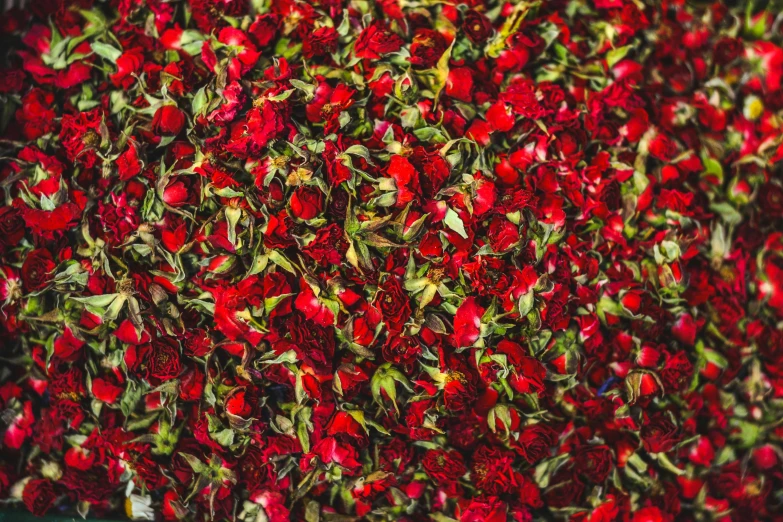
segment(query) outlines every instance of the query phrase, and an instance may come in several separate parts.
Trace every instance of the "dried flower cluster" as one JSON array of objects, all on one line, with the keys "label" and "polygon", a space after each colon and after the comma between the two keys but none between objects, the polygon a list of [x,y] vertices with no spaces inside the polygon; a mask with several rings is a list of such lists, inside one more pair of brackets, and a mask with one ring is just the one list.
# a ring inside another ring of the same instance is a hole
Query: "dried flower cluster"
[{"label": "dried flower cluster", "polygon": [[780,1],[576,0],[37,0],[0,18],[0,305],[0,500],[5,508],[158,521],[629,521],[633,522],[783,520],[783,38]]}]

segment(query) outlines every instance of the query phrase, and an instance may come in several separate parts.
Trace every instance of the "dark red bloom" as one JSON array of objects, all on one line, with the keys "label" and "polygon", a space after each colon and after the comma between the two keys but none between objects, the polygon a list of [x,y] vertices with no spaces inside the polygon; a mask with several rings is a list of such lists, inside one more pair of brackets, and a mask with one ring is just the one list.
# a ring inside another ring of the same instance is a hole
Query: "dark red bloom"
[{"label": "dark red bloom", "polygon": [[129,368],[140,378],[161,381],[178,377],[181,371],[181,365],[179,345],[175,338],[167,336],[155,339],[151,342],[137,347],[132,345],[126,352],[125,361]]},{"label": "dark red bloom", "polygon": [[640,434],[646,451],[654,453],[666,452],[673,448],[676,443],[680,440],[678,428],[666,414],[658,414],[653,417],[646,423],[642,427]]},{"label": "dark red bloom", "polygon": [[514,442],[514,448],[528,463],[532,465],[545,458],[550,455],[551,447],[557,442],[557,434],[554,429],[543,423],[538,423],[527,427],[521,431],[519,438]]},{"label": "dark red bloom", "polygon": [[431,68],[435,65],[448,46],[446,39],[439,32],[427,29],[421,29],[415,35],[410,49],[411,55],[410,62],[415,66],[423,68]]},{"label": "dark red bloom", "polygon": [[303,51],[304,55],[309,58],[326,55],[335,51],[337,47],[338,34],[334,28],[330,27],[321,27],[313,31],[307,33],[304,38]]},{"label": "dark red bloom", "polygon": [[611,471],[613,463],[613,459],[611,451],[607,446],[593,446],[589,445],[581,447],[575,456],[575,468],[577,472],[586,476],[593,482],[598,483],[603,482],[608,476]]},{"label": "dark red bloom", "polygon": [[422,465],[426,473],[434,480],[445,483],[457,480],[466,473],[467,469],[460,454],[454,450],[427,450],[422,461]]},{"label": "dark red bloom", "polygon": [[402,39],[398,36],[390,31],[381,21],[375,21],[361,32],[355,43],[354,50],[356,56],[360,58],[377,59],[386,54],[399,50],[403,43]]},{"label": "dark red bloom", "polygon": [[22,498],[25,505],[30,512],[37,516],[44,516],[54,504],[57,497],[53,484],[50,480],[40,479],[35,479],[28,482],[24,487]]},{"label": "dark red bloom", "polygon": [[27,291],[36,291],[45,288],[53,278],[53,272],[57,265],[54,261],[53,257],[49,251],[45,249],[37,249],[27,254],[23,265],[21,271],[22,280]]},{"label": "dark red bloom", "polygon": [[463,19],[462,28],[468,38],[473,42],[479,44],[485,42],[491,34],[493,29],[491,23],[487,17],[480,13],[470,8],[465,14]]},{"label": "dark red bloom", "polygon": [[388,327],[393,331],[397,332],[401,331],[403,326],[410,316],[411,309],[409,299],[397,279],[393,277],[388,277],[380,287],[375,299],[375,303],[382,315]]}]

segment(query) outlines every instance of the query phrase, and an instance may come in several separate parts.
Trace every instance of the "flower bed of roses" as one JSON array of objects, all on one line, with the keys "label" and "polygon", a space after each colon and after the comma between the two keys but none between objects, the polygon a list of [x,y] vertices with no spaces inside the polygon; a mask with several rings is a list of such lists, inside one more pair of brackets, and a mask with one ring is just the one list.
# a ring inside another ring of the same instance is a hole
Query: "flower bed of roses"
[{"label": "flower bed of roses", "polygon": [[783,409],[783,131],[783,57],[779,2],[709,2],[618,0],[481,1],[41,0],[2,16],[0,260],[0,501],[5,508],[143,520],[345,520],[571,521],[781,520]]}]

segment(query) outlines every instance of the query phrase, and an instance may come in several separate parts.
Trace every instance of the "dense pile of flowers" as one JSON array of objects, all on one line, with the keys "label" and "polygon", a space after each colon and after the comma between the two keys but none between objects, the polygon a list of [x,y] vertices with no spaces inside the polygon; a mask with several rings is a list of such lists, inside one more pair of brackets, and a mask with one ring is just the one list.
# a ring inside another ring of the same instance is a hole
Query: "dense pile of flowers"
[{"label": "dense pile of flowers", "polygon": [[683,521],[783,520],[783,62],[780,2],[715,3],[678,0],[36,0],[0,19],[0,157],[0,358],[0,500],[5,508],[142,520],[337,521]]}]

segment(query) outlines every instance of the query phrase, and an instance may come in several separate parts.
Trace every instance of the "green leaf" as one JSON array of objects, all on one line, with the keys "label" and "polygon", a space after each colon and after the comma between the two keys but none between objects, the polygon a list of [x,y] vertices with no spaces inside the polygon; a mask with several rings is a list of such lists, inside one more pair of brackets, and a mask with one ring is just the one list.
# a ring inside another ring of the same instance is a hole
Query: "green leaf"
[{"label": "green leaf", "polygon": [[116,293],[111,294],[105,294],[86,297],[69,297],[73,300],[84,304],[87,306],[101,308],[106,307],[113,303],[114,301],[120,294]]},{"label": "green leaf", "polygon": [[208,102],[206,90],[206,85],[197,91],[191,103],[191,107],[193,115],[196,116],[203,114],[205,112]]},{"label": "green leaf", "polygon": [[278,250],[273,250],[269,252],[269,259],[271,261],[285,270],[295,275],[296,273],[294,267],[288,259],[282,254]]},{"label": "green leaf", "polygon": [[117,59],[122,55],[122,52],[114,47],[108,44],[100,42],[92,42],[91,47],[93,51],[96,54],[109,61],[116,63]]},{"label": "green leaf", "polygon": [[518,303],[520,316],[526,316],[533,309],[534,303],[534,293],[531,289],[530,291],[520,296]]},{"label": "green leaf", "polygon": [[444,219],[444,223],[452,230],[458,234],[464,239],[468,239],[468,235],[465,230],[464,225],[461,219],[457,213],[453,209],[449,208]]},{"label": "green leaf", "polygon": [[710,209],[719,214],[724,222],[731,225],[737,225],[743,220],[741,215],[729,202],[720,202],[710,204]]},{"label": "green leaf", "polygon": [[234,430],[230,428],[226,428],[216,433],[211,433],[210,437],[221,445],[225,447],[231,446],[234,441]]},{"label": "green leaf", "polygon": [[606,55],[606,59],[608,67],[611,68],[625,57],[633,46],[631,45],[628,45],[621,47],[610,50]]},{"label": "green leaf", "polygon": [[295,79],[291,79],[290,84],[299,90],[303,91],[305,94],[305,99],[308,101],[312,99],[316,90],[316,86],[312,84],[306,83],[300,80]]}]

